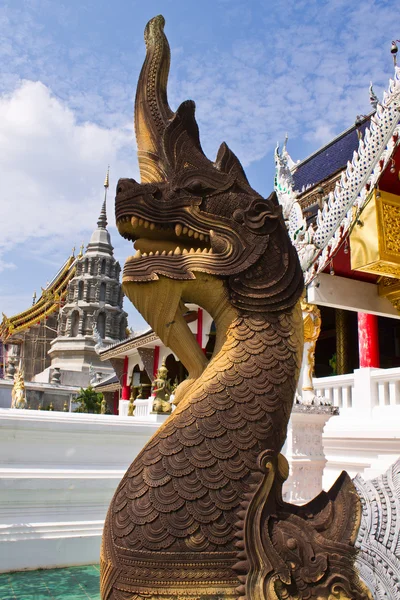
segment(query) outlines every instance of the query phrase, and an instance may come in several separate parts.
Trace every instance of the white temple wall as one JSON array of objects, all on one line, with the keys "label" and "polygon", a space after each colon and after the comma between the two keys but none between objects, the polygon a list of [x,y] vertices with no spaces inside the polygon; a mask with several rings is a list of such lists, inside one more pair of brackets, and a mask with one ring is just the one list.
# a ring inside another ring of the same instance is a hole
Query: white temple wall
[{"label": "white temple wall", "polygon": [[400,368],[382,369],[365,368],[356,370],[353,374],[316,378],[313,381],[316,393],[331,400],[332,404],[339,408],[339,416],[333,417],[325,427],[323,437],[324,451],[328,461],[324,471],[323,486],[325,490],[331,486],[342,470],[346,470],[352,477],[359,473],[366,479],[370,479],[386,471],[400,455]]},{"label": "white temple wall", "polygon": [[154,423],[136,423],[133,419],[110,415],[94,415],[71,413],[0,409],[0,572],[32,568],[85,564],[98,562],[103,524],[107,509],[116,488],[129,465],[160,424]]}]

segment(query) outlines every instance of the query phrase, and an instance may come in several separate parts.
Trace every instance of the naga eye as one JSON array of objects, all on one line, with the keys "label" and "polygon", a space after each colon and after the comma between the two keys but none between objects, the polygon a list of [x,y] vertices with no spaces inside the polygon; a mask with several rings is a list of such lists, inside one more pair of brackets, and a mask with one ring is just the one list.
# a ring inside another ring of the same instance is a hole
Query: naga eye
[{"label": "naga eye", "polygon": [[192,193],[197,194],[203,192],[206,188],[203,183],[199,180],[193,180],[185,186],[185,189]]}]

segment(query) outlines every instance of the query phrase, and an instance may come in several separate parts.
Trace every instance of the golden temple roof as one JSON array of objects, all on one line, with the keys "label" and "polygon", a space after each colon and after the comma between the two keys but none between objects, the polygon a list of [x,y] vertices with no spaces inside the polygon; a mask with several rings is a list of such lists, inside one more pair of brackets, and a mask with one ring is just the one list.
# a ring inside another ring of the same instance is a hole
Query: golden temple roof
[{"label": "golden temple roof", "polygon": [[11,317],[7,317],[3,312],[3,319],[0,325],[0,338],[4,343],[12,336],[38,324],[47,317],[59,310],[61,302],[65,299],[69,282],[75,274],[77,261],[81,256],[76,257],[72,255],[67,260],[49,284],[43,289],[41,295],[35,304],[26,310]]}]

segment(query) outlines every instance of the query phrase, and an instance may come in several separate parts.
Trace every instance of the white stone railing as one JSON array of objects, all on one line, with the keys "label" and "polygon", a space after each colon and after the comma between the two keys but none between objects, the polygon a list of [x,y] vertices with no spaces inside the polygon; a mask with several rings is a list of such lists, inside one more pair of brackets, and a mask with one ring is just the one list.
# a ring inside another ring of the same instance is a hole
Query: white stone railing
[{"label": "white stone railing", "polygon": [[328,489],[344,469],[353,477],[359,472],[364,478],[369,479],[384,473],[400,455],[400,437],[398,432],[400,420],[400,368],[382,369],[364,368],[355,370],[352,374],[318,378],[313,381],[317,394],[329,398],[339,409],[339,416],[330,420],[325,427],[323,435],[324,450],[327,460],[323,480],[324,489]]},{"label": "white stone railing", "polygon": [[321,378],[314,378],[313,381],[315,391],[317,396],[325,397],[332,405],[340,409],[351,408],[353,404],[354,384],[354,374],[345,374],[347,375],[332,376]]},{"label": "white stone railing", "polygon": [[371,378],[374,392],[373,397],[373,406],[378,406],[381,408],[388,406],[400,406],[400,368],[390,368],[392,369],[378,370],[371,371]]},{"label": "white stone railing", "polygon": [[333,405],[341,409],[355,408],[364,410],[372,410],[376,407],[383,408],[390,406],[400,406],[400,368],[380,369],[365,368],[356,370],[351,374],[332,376],[321,378],[314,378],[313,382],[317,396],[322,396],[329,400]]}]

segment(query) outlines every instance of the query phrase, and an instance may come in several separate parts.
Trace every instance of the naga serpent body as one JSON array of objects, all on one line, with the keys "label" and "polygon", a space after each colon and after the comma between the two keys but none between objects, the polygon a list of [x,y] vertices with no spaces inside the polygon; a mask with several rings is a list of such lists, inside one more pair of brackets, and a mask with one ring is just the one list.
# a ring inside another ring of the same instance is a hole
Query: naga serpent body
[{"label": "naga serpent body", "polygon": [[[360,519],[359,500],[348,477],[344,473],[329,493],[324,493],[304,508],[283,503],[280,489],[287,475],[287,463],[279,453],[284,443],[301,363],[303,331],[298,301],[304,286],[296,252],[292,247],[274,194],[265,200],[250,187],[239,161],[224,143],[214,164],[202,152],[192,101],[183,103],[174,114],[168,106],[166,88],[169,65],[169,47],[163,31],[164,19],[158,16],[145,27],[147,54],[138,85],[134,112],[142,183],[126,178],[118,182],[116,205],[117,226],[122,236],[135,241],[136,255],[126,261],[123,280],[125,292],[163,341],[182,360],[190,376],[176,391],[177,408],[135,459],[115,493],[106,519],[101,554],[102,600],[244,598],[248,600],[326,598],[371,598],[353,568],[355,552],[353,546]],[[207,361],[183,318],[184,302],[195,302],[209,312],[216,325],[216,345],[211,361]]]}]

